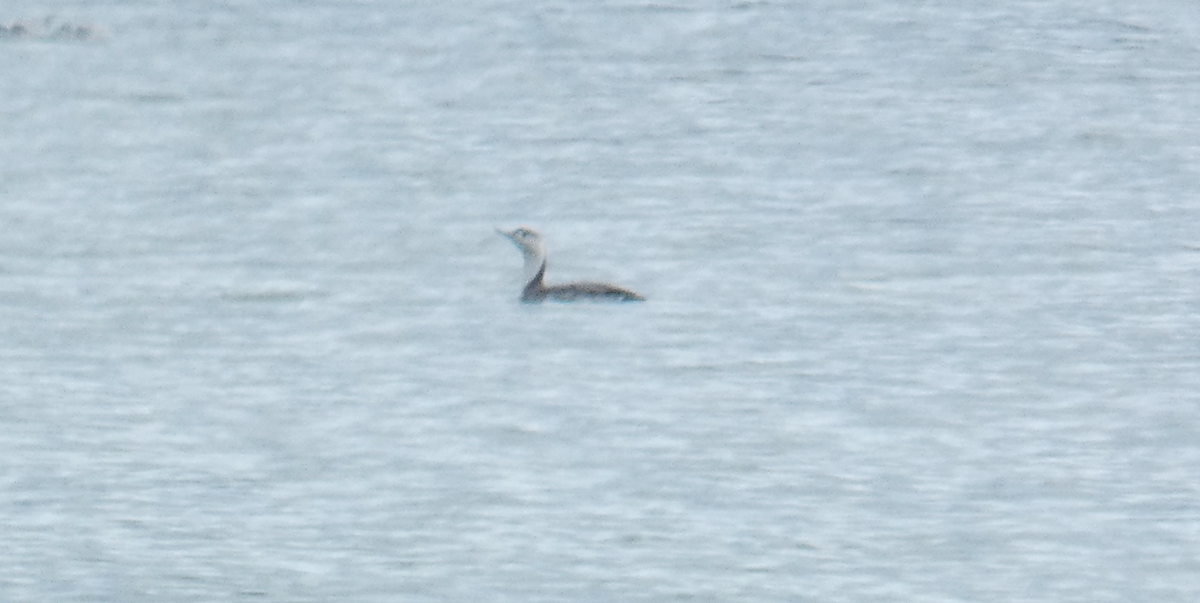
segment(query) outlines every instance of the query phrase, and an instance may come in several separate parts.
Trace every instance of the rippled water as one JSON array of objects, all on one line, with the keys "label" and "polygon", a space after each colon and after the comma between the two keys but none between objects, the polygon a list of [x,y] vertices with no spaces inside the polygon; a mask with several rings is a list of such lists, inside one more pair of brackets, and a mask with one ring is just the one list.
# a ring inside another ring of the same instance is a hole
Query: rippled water
[{"label": "rippled water", "polygon": [[[37,34],[0,38],[0,457],[0,598],[13,601],[1193,601],[1200,593],[1200,239],[1200,7],[1163,2],[818,2],[538,2],[61,3],[9,2],[0,21],[84,25],[97,34],[78,41]],[[521,257],[493,228],[525,224],[542,229],[551,248],[550,280],[606,278],[647,295],[645,304],[519,305]]]}]

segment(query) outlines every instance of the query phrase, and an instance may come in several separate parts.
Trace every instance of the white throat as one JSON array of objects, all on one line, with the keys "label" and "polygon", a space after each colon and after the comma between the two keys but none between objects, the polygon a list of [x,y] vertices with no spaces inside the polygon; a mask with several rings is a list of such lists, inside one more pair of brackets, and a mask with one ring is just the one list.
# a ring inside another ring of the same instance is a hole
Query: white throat
[{"label": "white throat", "polygon": [[544,251],[539,249],[534,252],[524,250],[524,282],[529,283],[537,276],[546,260]]}]

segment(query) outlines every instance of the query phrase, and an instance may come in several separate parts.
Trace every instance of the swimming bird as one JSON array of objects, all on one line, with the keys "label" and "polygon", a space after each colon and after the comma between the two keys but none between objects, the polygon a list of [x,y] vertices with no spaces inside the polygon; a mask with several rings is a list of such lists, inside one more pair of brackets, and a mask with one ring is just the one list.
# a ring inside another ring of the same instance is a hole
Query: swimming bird
[{"label": "swimming bird", "polygon": [[626,301],[644,301],[644,297],[632,291],[609,283],[591,282],[577,282],[560,285],[545,286],[544,279],[547,263],[546,247],[539,232],[529,227],[521,227],[511,231],[505,231],[497,228],[497,232],[511,240],[523,254],[526,284],[519,299],[526,303],[539,303],[546,300],[567,302],[581,300]]}]

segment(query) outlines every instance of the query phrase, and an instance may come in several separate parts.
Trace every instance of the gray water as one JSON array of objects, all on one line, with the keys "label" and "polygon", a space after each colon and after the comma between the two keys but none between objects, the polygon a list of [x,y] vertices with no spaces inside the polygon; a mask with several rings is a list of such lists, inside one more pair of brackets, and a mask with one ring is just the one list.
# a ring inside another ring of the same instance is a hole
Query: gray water
[{"label": "gray water", "polygon": [[[86,23],[97,35],[78,41],[38,35],[0,39],[0,601],[431,601],[1195,602],[1200,586],[1200,4],[1161,1],[865,2],[315,2],[7,2],[0,21]],[[645,304],[519,304],[521,256],[493,227],[539,227],[551,248],[550,280],[608,279],[647,295]]]}]

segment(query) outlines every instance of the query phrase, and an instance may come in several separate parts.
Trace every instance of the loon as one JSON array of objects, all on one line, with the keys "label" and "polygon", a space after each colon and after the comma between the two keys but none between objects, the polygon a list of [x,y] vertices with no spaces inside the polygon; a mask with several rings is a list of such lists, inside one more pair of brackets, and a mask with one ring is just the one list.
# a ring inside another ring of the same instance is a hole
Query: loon
[{"label": "loon", "polygon": [[546,248],[539,232],[531,228],[522,227],[510,232],[496,228],[498,232],[511,240],[523,253],[525,277],[527,281],[519,300],[526,303],[539,303],[546,300],[567,302],[581,300],[626,301],[643,301],[645,298],[637,293],[608,283],[592,282],[577,282],[560,285],[546,286],[543,281],[547,263]]}]

